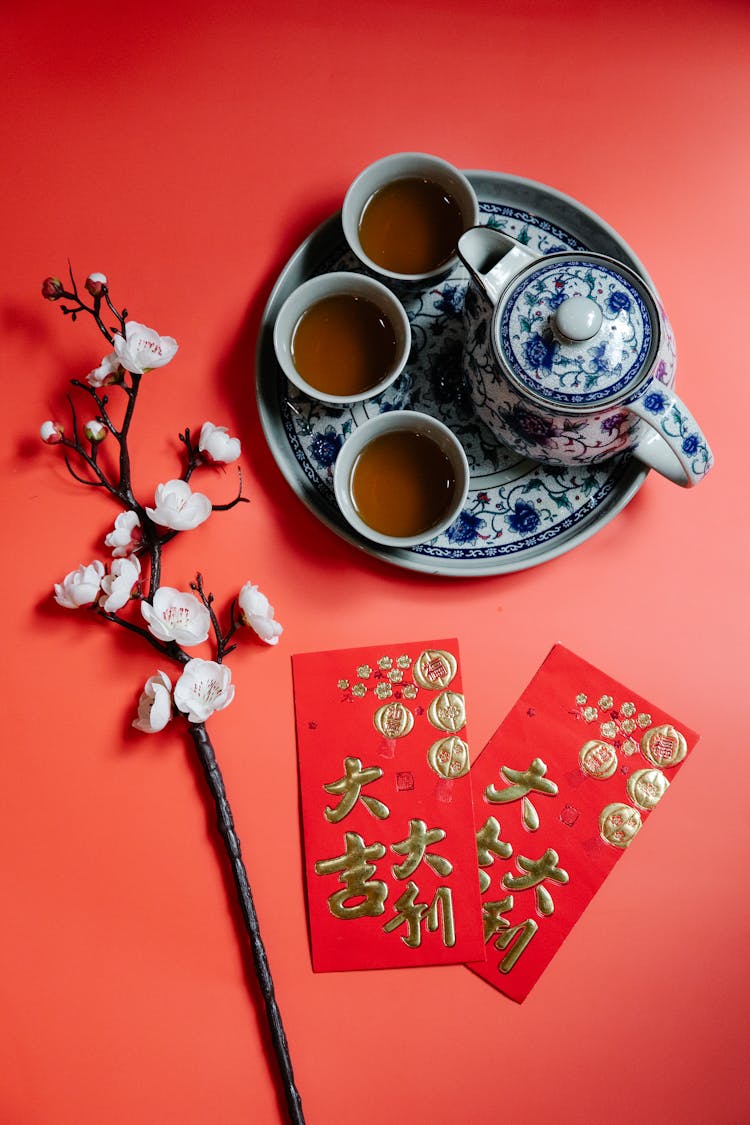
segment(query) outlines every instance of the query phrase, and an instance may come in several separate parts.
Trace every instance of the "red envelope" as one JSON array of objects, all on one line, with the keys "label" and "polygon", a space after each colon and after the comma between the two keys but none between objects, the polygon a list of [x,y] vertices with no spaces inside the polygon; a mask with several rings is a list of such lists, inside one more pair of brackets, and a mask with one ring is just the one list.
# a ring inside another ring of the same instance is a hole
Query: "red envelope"
[{"label": "red envelope", "polygon": [[316,972],[458,963],[484,957],[469,760],[457,642],[453,639],[298,655],[293,660],[297,738],[313,968]]},{"label": "red envelope", "polygon": [[698,739],[696,733],[558,644],[552,651],[470,770],[475,808],[486,962],[467,966],[517,1002],[525,998],[614,865],[630,847],[642,825],[660,801]]}]

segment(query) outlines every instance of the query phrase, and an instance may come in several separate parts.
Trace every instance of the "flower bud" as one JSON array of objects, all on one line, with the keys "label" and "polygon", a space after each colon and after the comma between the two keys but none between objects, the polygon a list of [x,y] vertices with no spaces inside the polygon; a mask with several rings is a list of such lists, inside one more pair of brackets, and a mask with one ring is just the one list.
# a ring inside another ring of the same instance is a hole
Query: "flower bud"
[{"label": "flower bud", "polygon": [[41,289],[42,296],[46,299],[52,301],[56,301],[63,295],[64,289],[61,281],[57,278],[51,276],[46,278],[42,284]]},{"label": "flower bud", "polygon": [[49,420],[44,422],[40,428],[40,436],[43,441],[48,444],[55,444],[61,441],[64,433],[64,429],[59,423]]},{"label": "flower bud", "polygon": [[84,428],[84,433],[88,440],[95,444],[103,441],[107,434],[107,429],[100,421],[93,419],[85,423]]},{"label": "flower bud", "polygon": [[94,297],[101,297],[107,285],[107,277],[102,273],[95,272],[90,274],[87,278],[85,284],[86,290]]}]

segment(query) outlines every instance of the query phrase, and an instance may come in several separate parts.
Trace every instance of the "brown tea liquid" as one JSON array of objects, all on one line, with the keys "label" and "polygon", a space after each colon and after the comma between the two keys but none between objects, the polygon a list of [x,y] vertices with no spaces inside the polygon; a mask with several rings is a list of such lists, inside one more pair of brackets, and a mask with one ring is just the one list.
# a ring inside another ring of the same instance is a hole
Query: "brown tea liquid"
[{"label": "brown tea liquid", "polygon": [[451,461],[435,441],[425,435],[407,431],[394,431],[375,438],[363,448],[354,464],[350,486],[353,505],[359,516],[370,528],[384,535],[406,537],[420,534],[439,523],[444,517],[454,498],[457,482]]},{"label": "brown tea liquid", "polygon": [[332,395],[348,396],[363,393],[380,383],[392,370],[397,357],[397,343],[394,328],[378,307],[368,299],[350,294],[337,294],[322,299],[311,306],[301,317],[294,329],[291,348],[292,360],[296,369],[305,381],[319,391]]},{"label": "brown tea liquid", "polygon": [[457,242],[464,230],[464,220],[458,203],[444,188],[431,180],[420,178],[405,178],[386,185],[374,193],[366,204],[360,220],[358,233],[362,249],[373,262],[396,273],[415,274],[430,272],[444,263],[456,252]]}]

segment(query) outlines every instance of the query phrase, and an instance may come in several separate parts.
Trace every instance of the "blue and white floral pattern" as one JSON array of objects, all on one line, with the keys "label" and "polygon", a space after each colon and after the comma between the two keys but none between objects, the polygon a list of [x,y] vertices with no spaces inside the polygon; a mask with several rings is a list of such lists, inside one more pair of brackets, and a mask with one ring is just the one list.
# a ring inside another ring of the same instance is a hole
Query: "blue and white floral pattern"
[{"label": "blue and white floral pattern", "polygon": [[[498,441],[479,419],[462,366],[465,332],[462,307],[473,298],[465,269],[459,265],[448,278],[428,290],[393,286],[406,307],[412,329],[413,349],[404,374],[379,397],[364,404],[337,408],[310,400],[280,376],[278,384],[278,408],[291,451],[312,488],[333,520],[339,519],[331,485],[336,451],[353,429],[375,413],[406,407],[428,413],[447,423],[463,444],[472,470],[471,486],[464,510],[452,526],[434,540],[413,549],[413,553],[447,563],[512,557],[535,551],[595,519],[598,511],[608,505],[630,470],[622,458],[581,468],[562,468],[538,465]],[[526,212],[497,203],[481,203],[482,220],[543,254],[587,248],[559,228]],[[320,272],[341,269],[366,272],[350,252],[343,250],[324,263]],[[517,410],[512,421],[522,433],[537,424]],[[541,444],[554,440],[556,435],[541,429],[536,436]]]},{"label": "blue and white floral pattern", "polygon": [[696,483],[712,468],[713,456],[701,431],[687,407],[667,388],[656,391],[651,388],[645,393],[630,400],[629,405],[631,410],[639,414],[669,442],[685,474],[692,484]]},{"label": "blue and white floral pattern", "polygon": [[[580,254],[580,264],[570,270],[567,257],[542,258],[523,271],[495,307],[489,295],[473,282],[464,301],[465,371],[477,416],[515,453],[554,465],[591,467],[635,450],[653,427],[660,431],[672,448],[690,485],[696,483],[711,465],[711,454],[699,429],[672,391],[676,368],[676,353],[672,329],[657,300],[631,283],[628,277],[603,264],[600,272],[596,257]],[[549,322],[558,292],[598,301],[605,333],[613,326],[633,343],[621,364],[612,363],[606,345],[596,338],[572,348],[558,345]],[[665,473],[685,484],[679,469],[674,472],[659,459]],[[499,363],[498,353],[513,360],[515,368]],[[516,347],[515,358],[506,354],[511,345]],[[504,331],[506,347],[498,346]]]},{"label": "blue and white floral pattern", "polygon": [[[510,371],[521,385],[550,403],[562,405],[595,405],[622,394],[639,379],[644,369],[652,360],[651,351],[654,343],[651,327],[652,317],[642,294],[631,280],[622,273],[585,255],[552,259],[548,263],[524,272],[504,299],[498,326],[500,351]],[[555,312],[563,302],[574,297],[582,297],[594,302],[602,314],[602,325],[594,338],[580,343],[562,342],[555,338],[551,326]]]}]

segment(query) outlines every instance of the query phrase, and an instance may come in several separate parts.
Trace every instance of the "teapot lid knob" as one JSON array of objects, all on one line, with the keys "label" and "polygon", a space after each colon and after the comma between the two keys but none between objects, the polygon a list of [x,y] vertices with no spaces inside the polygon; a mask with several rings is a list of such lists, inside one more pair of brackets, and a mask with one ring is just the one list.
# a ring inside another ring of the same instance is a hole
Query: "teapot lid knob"
[{"label": "teapot lid knob", "polygon": [[601,328],[603,316],[600,307],[592,298],[577,295],[572,296],[561,302],[553,314],[553,326],[557,334],[566,342],[583,342],[595,336]]}]

